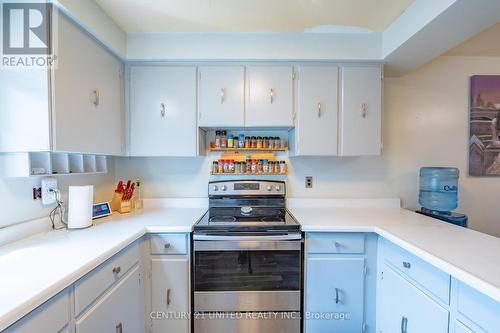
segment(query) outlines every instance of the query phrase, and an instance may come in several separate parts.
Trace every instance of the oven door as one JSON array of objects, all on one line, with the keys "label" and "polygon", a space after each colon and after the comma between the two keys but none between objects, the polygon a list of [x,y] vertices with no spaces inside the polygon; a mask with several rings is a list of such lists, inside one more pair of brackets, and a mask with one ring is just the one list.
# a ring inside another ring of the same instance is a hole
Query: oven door
[{"label": "oven door", "polygon": [[300,233],[295,234],[252,236],[200,235],[194,234],[194,312],[283,311],[300,311],[302,259],[302,237]]}]

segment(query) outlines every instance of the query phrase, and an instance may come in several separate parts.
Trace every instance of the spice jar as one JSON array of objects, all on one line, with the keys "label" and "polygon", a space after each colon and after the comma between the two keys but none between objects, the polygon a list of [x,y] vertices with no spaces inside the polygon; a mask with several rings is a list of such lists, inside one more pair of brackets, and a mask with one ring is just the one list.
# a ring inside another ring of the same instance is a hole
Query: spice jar
[{"label": "spice jar", "polygon": [[280,172],[280,165],[279,161],[275,161],[274,164],[274,172],[275,174],[279,174]]},{"label": "spice jar", "polygon": [[235,171],[235,162],[234,160],[230,160],[229,163],[229,173],[234,173]]},{"label": "spice jar", "polygon": [[251,174],[252,163],[251,158],[250,156],[246,156],[246,168],[245,172],[249,174],[250,172]]},{"label": "spice jar", "polygon": [[269,137],[268,140],[268,148],[270,149],[274,149],[275,147],[274,143],[274,139],[273,137]]},{"label": "spice jar", "polygon": [[238,161],[237,160],[234,164],[235,170],[234,168],[234,173],[237,174],[241,173],[240,172],[240,162]]},{"label": "spice jar", "polygon": [[262,168],[262,172],[266,174],[269,173],[269,167],[268,160],[264,159],[263,162]]},{"label": "spice jar", "polygon": [[245,140],[243,139],[245,139],[244,134],[239,134],[237,138],[238,139],[238,143],[234,145],[236,146],[234,147],[240,148],[244,148],[245,144]]},{"label": "spice jar", "polygon": [[220,146],[222,148],[227,148],[227,136],[225,135],[228,133],[224,130],[221,131]]},{"label": "spice jar", "polygon": [[251,139],[251,148],[255,149],[256,147],[257,149],[257,138],[254,136],[252,136]]},{"label": "spice jar", "polygon": [[212,172],[213,174],[217,174],[219,171],[218,161],[213,161]]},{"label": "spice jar", "polygon": [[262,149],[263,147],[263,141],[262,137],[258,136],[256,140],[256,148],[258,149]]},{"label": "spice jar", "polygon": [[269,147],[269,138],[267,137],[263,137],[263,141],[262,146],[264,149],[268,149]]},{"label": "spice jar", "polygon": [[223,160],[220,159],[218,162],[218,172],[216,172],[220,174],[224,173],[224,164]]},{"label": "spice jar", "polygon": [[251,138],[248,136],[245,137],[244,148],[248,149],[251,148]]},{"label": "spice jar", "polygon": [[280,141],[281,148],[284,149],[287,147],[287,142],[283,137]]},{"label": "spice jar", "polygon": [[240,174],[244,174],[246,171],[246,163],[247,162],[244,161],[240,162],[239,167],[240,168],[239,171]]},{"label": "spice jar", "polygon": [[257,172],[257,162],[254,158],[252,161],[251,159],[251,173],[253,174]]},{"label": "spice jar", "polygon": [[214,144],[215,148],[220,148],[221,142],[221,134],[219,130],[218,129],[215,133],[215,142]]},{"label": "spice jar", "polygon": [[275,149],[279,149],[283,148],[281,146],[281,141],[279,137],[274,137],[274,143]]},{"label": "spice jar", "polygon": [[263,160],[258,160],[257,169],[257,173],[261,174],[263,171]]},{"label": "spice jar", "polygon": [[227,147],[230,148],[234,148],[234,136],[231,134],[230,133],[227,137]]},{"label": "spice jar", "polygon": [[280,161],[280,172],[281,174],[285,174],[287,171],[287,166],[285,162],[286,161]]}]

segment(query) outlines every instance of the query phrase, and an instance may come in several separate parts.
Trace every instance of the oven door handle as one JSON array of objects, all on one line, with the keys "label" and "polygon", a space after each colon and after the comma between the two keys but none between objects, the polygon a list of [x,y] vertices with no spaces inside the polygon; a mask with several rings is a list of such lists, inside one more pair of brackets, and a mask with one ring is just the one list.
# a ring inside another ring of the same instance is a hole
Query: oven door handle
[{"label": "oven door handle", "polygon": [[289,234],[277,235],[247,236],[243,236],[221,235],[213,235],[193,234],[193,240],[198,241],[276,241],[297,240],[301,240],[303,236],[299,233],[291,233]]}]

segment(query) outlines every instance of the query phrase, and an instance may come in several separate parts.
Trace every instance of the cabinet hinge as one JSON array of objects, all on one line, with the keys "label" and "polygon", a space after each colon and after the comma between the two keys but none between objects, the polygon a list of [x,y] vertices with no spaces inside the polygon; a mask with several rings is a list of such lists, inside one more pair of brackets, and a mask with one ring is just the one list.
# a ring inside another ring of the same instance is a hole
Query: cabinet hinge
[{"label": "cabinet hinge", "polygon": [[381,276],[380,277],[382,281],[384,278],[384,273],[385,272],[381,271]]},{"label": "cabinet hinge", "polygon": [[367,327],[366,323],[363,323],[362,326],[362,332],[366,332],[367,331]]},{"label": "cabinet hinge", "polygon": [[366,265],[364,265],[363,269],[363,273],[366,277],[368,269]]},{"label": "cabinet hinge", "polygon": [[294,79],[298,78],[298,76],[296,72],[294,71],[292,74],[292,80],[296,80]]}]

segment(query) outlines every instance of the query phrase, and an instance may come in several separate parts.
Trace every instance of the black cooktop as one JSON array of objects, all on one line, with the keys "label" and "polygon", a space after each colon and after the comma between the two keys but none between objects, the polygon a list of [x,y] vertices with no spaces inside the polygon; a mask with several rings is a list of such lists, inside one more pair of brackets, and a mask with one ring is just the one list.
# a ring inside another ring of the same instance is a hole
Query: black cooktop
[{"label": "black cooktop", "polygon": [[256,207],[245,206],[241,207],[220,207],[210,208],[208,211],[194,227],[195,232],[219,233],[222,232],[256,232],[279,231],[285,232],[300,231],[300,226],[285,208],[267,207]]}]

